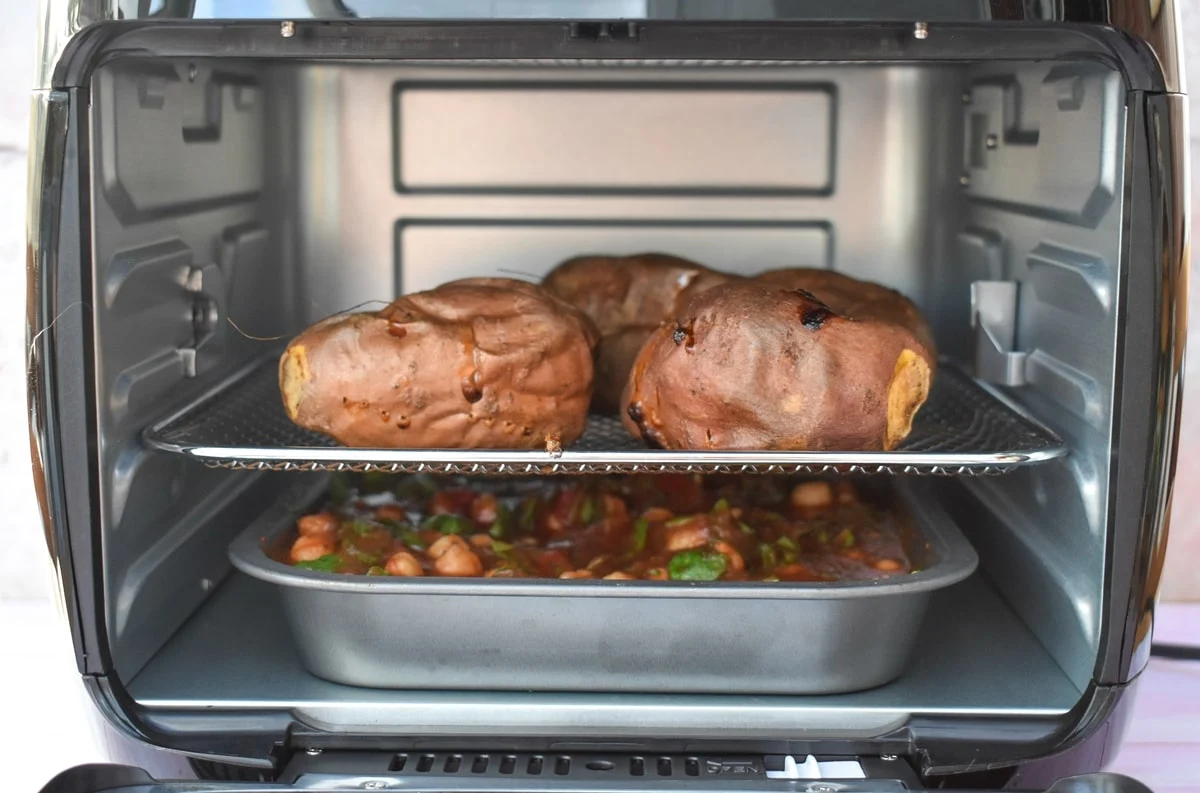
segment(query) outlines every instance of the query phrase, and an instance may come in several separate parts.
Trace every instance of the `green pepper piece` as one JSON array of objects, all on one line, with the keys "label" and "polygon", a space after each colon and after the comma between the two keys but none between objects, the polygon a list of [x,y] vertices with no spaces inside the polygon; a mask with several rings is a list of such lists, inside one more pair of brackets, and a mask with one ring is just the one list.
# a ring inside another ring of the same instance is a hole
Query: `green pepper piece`
[{"label": "green pepper piece", "polygon": [[776,541],[777,545],[787,550],[793,551],[797,550],[797,545],[792,539],[786,536],[782,536]]},{"label": "green pepper piece", "polygon": [[856,543],[856,539],[852,531],[848,529],[844,529],[836,536],[838,540],[843,547],[848,549],[854,547]]},{"label": "green pepper piece", "polygon": [[366,553],[361,550],[351,543],[345,545],[345,552],[350,556],[368,565],[375,565],[381,560],[377,555]]},{"label": "green pepper piece", "polygon": [[406,546],[410,549],[420,551],[425,550],[426,544],[423,540],[418,532],[410,525],[406,523],[388,524],[394,537],[398,539]]},{"label": "green pepper piece", "polygon": [[591,495],[584,497],[580,512],[580,521],[584,526],[588,526],[595,520],[597,511],[595,500]]},{"label": "green pepper piece", "polygon": [[764,571],[768,572],[774,569],[778,563],[778,558],[774,546],[768,543],[760,543],[759,548]]},{"label": "green pepper piece", "polygon": [[504,539],[508,536],[512,520],[511,512],[502,504],[497,505],[497,513],[496,518],[488,530],[488,534],[494,539]]},{"label": "green pepper piece", "polygon": [[303,569],[312,571],[333,573],[339,570],[342,562],[339,556],[335,554],[327,554],[314,560],[297,562],[293,566]]},{"label": "green pepper piece", "polygon": [[644,550],[647,543],[649,527],[649,523],[645,518],[640,518],[634,523],[633,548],[634,552],[640,552]]},{"label": "green pepper piece", "polygon": [[389,490],[388,486],[391,475],[380,471],[369,471],[361,474],[361,479],[362,485],[361,490],[365,493],[380,493]]},{"label": "green pepper piece", "polygon": [[341,472],[337,472],[332,475],[328,489],[329,498],[335,505],[342,505],[349,501],[352,495],[352,489],[345,473]]},{"label": "green pepper piece", "polygon": [[536,522],[538,503],[538,498],[531,496],[524,498],[521,504],[521,509],[519,517],[519,527],[524,534],[531,534],[536,528]]},{"label": "green pepper piece", "polygon": [[665,522],[664,526],[671,528],[693,521],[696,516],[694,515],[681,515],[673,518]]},{"label": "green pepper piece", "polygon": [[468,532],[471,528],[470,523],[462,516],[450,514],[441,514],[428,517],[421,525],[422,530],[433,530],[443,534],[450,534],[461,535]]},{"label": "green pepper piece", "polygon": [[718,512],[725,511],[729,510],[730,506],[728,500],[724,498],[721,498],[713,505],[712,512]]},{"label": "green pepper piece", "polygon": [[366,574],[370,576],[386,576],[390,575],[385,568],[380,566],[374,565],[369,568]]},{"label": "green pepper piece", "polygon": [[754,528],[749,525],[745,522],[739,522],[739,526],[742,532],[748,535],[753,535],[756,533]]},{"label": "green pepper piece", "polygon": [[363,519],[353,519],[346,524],[353,532],[359,536],[366,536],[376,530],[377,526],[371,522]]},{"label": "green pepper piece", "polygon": [[491,544],[492,549],[498,557],[508,560],[514,547],[512,544],[499,540],[494,540]]},{"label": "green pepper piece", "polygon": [[727,568],[728,561],[724,555],[716,552],[695,549],[677,553],[668,564],[668,574],[672,580],[697,581],[711,581],[718,580]]},{"label": "green pepper piece", "polygon": [[431,476],[423,474],[416,474],[400,478],[394,487],[393,492],[399,499],[422,503],[435,494],[438,490],[436,482]]}]

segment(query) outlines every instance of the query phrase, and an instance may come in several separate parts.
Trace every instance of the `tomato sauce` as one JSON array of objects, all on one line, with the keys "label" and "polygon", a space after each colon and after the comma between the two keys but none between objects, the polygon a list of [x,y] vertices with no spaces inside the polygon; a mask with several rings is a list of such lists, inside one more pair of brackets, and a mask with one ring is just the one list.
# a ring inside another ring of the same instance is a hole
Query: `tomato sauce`
[{"label": "tomato sauce", "polygon": [[915,572],[911,553],[915,539],[910,516],[884,496],[848,479],[831,480],[689,475],[642,475],[556,479],[479,480],[364,475],[353,478],[339,476],[330,487],[328,501],[320,511],[300,517],[293,533],[272,554],[278,561],[321,572],[370,575],[637,580],[823,582],[875,580]]}]

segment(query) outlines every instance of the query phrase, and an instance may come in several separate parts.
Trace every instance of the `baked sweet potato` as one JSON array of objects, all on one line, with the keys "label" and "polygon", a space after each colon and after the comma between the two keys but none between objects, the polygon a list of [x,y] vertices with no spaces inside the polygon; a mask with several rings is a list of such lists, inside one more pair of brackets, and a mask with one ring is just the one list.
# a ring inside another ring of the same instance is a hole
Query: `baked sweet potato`
[{"label": "baked sweet potato", "polygon": [[672,318],[692,296],[732,277],[679,257],[658,253],[644,253],[625,257],[594,255],[575,257],[560,264],[545,277],[543,286],[557,296],[586,313],[595,322],[601,333],[597,363],[597,376],[593,405],[598,412],[619,412],[621,394],[634,361],[643,344],[662,323]]},{"label": "baked sweet potato", "polygon": [[539,448],[574,442],[585,429],[594,373],[593,356],[599,333],[583,313],[535,285],[511,279],[479,278],[450,282],[435,289],[401,297],[380,312],[336,316],[312,326],[290,342],[280,361],[280,386],[286,412],[298,425],[327,434],[348,446],[418,448]]},{"label": "baked sweet potato", "polygon": [[695,296],[674,321],[654,332],[637,357],[623,398],[626,428],[652,446],[675,449],[810,450],[891,450],[910,432],[914,415],[927,398],[933,374],[930,355],[915,334],[900,324],[871,318],[853,320],[840,315],[808,292],[747,281],[719,285]]},{"label": "baked sweet potato", "polygon": [[876,283],[860,280],[832,270],[811,268],[786,268],[763,272],[753,278],[756,282],[791,289],[802,289],[810,292],[838,314],[853,319],[877,319],[901,325],[913,333],[928,354],[931,367],[936,364],[936,348],[931,330],[921,312],[912,301],[899,292]]}]

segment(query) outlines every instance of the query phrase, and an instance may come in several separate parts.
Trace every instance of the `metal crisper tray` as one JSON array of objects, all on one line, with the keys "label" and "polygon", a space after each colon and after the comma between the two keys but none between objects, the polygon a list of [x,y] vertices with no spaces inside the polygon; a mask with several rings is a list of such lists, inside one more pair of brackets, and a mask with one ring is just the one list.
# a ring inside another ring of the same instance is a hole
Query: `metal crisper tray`
[{"label": "metal crisper tray", "polygon": [[910,512],[917,537],[910,552],[917,573],[877,581],[826,583],[774,583],[520,579],[402,578],[333,574],[299,569],[271,559],[264,550],[293,529],[296,517],[321,505],[327,478],[306,479],[231,543],[230,558],[238,570],[276,586],[303,665],[313,675],[338,683],[372,688],[777,694],[831,694],[872,688],[899,677],[912,650],[932,592],[966,579],[977,567],[978,556],[934,499],[930,483],[910,478],[888,484],[898,503]]},{"label": "metal crisper tray", "polygon": [[1061,438],[952,365],[941,363],[929,398],[916,417],[911,434],[899,448],[890,452],[710,451],[668,451],[648,448],[628,433],[616,416],[593,415],[582,438],[562,451],[347,448],[325,436],[298,427],[288,419],[280,401],[275,357],[247,367],[190,405],[145,431],[145,442],[153,448],[188,456],[209,466],[230,469],[474,474],[673,473],[869,473],[971,475],[1003,473],[1017,466],[1044,461],[1067,453]]}]

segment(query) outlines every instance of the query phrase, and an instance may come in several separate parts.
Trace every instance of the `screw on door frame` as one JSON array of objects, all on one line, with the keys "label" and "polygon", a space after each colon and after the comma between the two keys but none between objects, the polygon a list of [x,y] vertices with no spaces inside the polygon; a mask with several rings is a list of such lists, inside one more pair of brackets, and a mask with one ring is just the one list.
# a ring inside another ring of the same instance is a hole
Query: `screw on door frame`
[{"label": "screw on door frame", "polygon": [[296,27],[294,21],[290,20],[283,20],[280,25],[280,35],[284,38],[292,38],[295,34]]},{"label": "screw on door frame", "polygon": [[914,37],[919,40],[923,40],[927,39],[929,34],[928,23],[924,22],[916,22],[914,26]]}]

